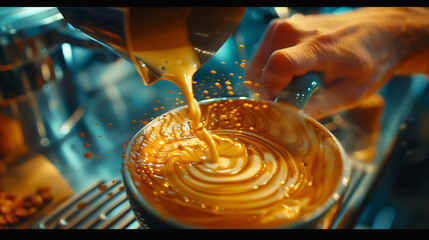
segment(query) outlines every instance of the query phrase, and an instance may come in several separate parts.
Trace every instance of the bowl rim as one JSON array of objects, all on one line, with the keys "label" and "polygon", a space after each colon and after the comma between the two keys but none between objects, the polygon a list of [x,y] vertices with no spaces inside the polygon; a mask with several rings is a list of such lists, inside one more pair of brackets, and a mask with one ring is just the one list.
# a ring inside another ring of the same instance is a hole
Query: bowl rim
[{"label": "bowl rim", "polygon": [[[316,125],[324,130],[334,141],[339,150],[342,162],[342,172],[334,191],[329,196],[327,200],[312,211],[305,214],[299,217],[295,221],[284,224],[277,225],[272,228],[279,229],[293,229],[305,227],[305,225],[319,219],[332,208],[335,204],[341,200],[345,193],[351,176],[350,162],[348,156],[340,142],[333,133],[315,119],[309,116],[302,111],[285,102],[275,102],[267,100],[249,98],[247,97],[222,97],[203,100],[198,102],[199,105],[231,99],[237,99],[252,100],[266,102],[270,104],[280,104],[298,110],[306,118],[311,120]],[[134,142],[141,133],[161,116],[167,113],[173,113],[188,107],[187,105],[183,105],[160,115],[140,129],[132,138],[126,149],[126,155],[127,157],[122,160],[122,175],[125,188],[128,190],[127,195],[132,194],[134,200],[136,200],[141,207],[157,218],[162,218],[164,222],[177,228],[198,228],[200,227],[183,223],[167,216],[163,216],[150,205],[139,192],[128,170],[129,153]]]}]

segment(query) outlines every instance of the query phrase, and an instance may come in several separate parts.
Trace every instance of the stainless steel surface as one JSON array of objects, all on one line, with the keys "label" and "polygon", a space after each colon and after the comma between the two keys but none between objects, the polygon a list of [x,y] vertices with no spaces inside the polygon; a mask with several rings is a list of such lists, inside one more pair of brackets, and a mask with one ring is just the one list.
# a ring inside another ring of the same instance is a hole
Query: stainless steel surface
[{"label": "stainless steel surface", "polygon": [[[0,14],[1,18],[0,23],[1,27],[0,32],[0,37],[2,44],[19,39],[27,38],[37,36],[50,30],[54,30],[65,23],[61,21],[62,17],[55,7],[2,7],[0,10]],[[15,35],[12,38],[11,35]]]},{"label": "stainless steel surface", "polygon": [[[392,79],[380,92],[385,100],[385,103],[380,121],[381,127],[378,141],[372,144],[376,150],[374,156],[368,161],[363,161],[356,157],[351,156],[350,161],[352,168],[352,174],[348,189],[342,206],[336,221],[332,227],[335,228],[354,228],[357,223],[357,217],[361,212],[365,198],[369,193],[379,177],[380,172],[386,167],[386,163],[400,131],[406,119],[412,108],[423,92],[428,86],[428,79],[424,76],[419,75],[410,77],[397,77]],[[345,136],[338,132],[340,140],[351,142],[357,140],[353,135]],[[350,151],[350,155],[356,151]]]},{"label": "stainless steel surface", "polygon": [[426,206],[429,201],[429,159],[428,145],[429,139],[429,132],[427,126],[429,115],[429,88],[426,88],[422,94],[417,100],[406,120],[402,125],[395,144],[386,161],[385,166],[381,170],[378,179],[364,199],[359,210],[357,210],[360,214],[355,217],[355,228],[372,229],[429,229],[429,208]]},{"label": "stainless steel surface", "polygon": [[51,60],[52,56],[57,55],[57,47],[62,43],[52,41],[53,35],[66,25],[56,8],[24,8],[15,7],[13,8],[0,8],[0,24],[1,28],[0,35],[0,71],[1,83],[0,101],[17,97],[30,91],[40,89],[46,82],[53,81],[57,78],[62,78],[62,73],[58,72],[64,69],[59,64],[58,59]]},{"label": "stainless steel surface", "polygon": [[[244,12],[244,8],[234,7],[221,7],[217,8],[209,7],[194,7],[190,8],[180,7],[165,7],[161,8],[143,7],[135,7],[131,8],[123,7],[59,7],[60,12],[69,23],[101,44],[110,49],[125,59],[132,60],[135,56],[130,56],[129,52],[132,47],[127,45],[127,37],[126,30],[127,18],[131,18],[134,13],[136,17],[151,14],[155,11],[166,12],[177,12],[181,13],[190,10],[189,14],[186,18],[186,23],[188,28],[190,41],[193,45],[202,66],[209,58],[213,56],[216,52],[231,35],[234,31],[240,20]],[[147,85],[151,84],[158,80],[160,76],[158,70],[158,66],[150,66],[146,64],[140,59],[136,59],[138,70]],[[150,19],[155,23],[160,20],[156,19]]]},{"label": "stainless steel surface", "polygon": [[124,7],[58,7],[59,10],[68,23],[88,36],[95,41],[110,49],[122,57],[129,59],[126,45],[124,27]]},{"label": "stainless steel surface", "polygon": [[61,42],[57,38],[66,25],[57,9],[53,7],[14,7],[10,8],[0,8],[0,114],[4,117],[18,122],[20,131],[22,131],[26,147],[35,150],[46,147],[57,142],[67,134],[66,127],[61,131],[56,130],[75,114],[79,115],[77,103],[71,93],[74,87],[64,60]]}]

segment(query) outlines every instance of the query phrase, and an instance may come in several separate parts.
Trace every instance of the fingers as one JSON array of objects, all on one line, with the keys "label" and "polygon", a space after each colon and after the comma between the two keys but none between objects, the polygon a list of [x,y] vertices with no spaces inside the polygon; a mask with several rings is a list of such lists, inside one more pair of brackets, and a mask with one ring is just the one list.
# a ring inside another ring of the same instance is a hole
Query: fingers
[{"label": "fingers", "polygon": [[[391,54],[380,49],[380,34],[372,34],[374,30],[368,31],[361,27],[369,24],[363,20],[364,25],[359,24],[361,20],[347,15],[331,16],[303,17],[295,20],[291,19],[277,19],[270,24],[252,60],[249,64],[244,77],[253,83],[250,87],[253,91],[259,93],[261,98],[274,100],[277,96],[296,76],[300,76],[311,71],[320,72],[326,88],[322,94],[316,94],[311,97],[304,111],[313,117],[318,118],[330,115],[334,112],[352,107],[363,97],[379,88],[383,82],[387,81],[385,77],[392,65]],[[349,24],[349,21],[358,21],[357,24]]]},{"label": "fingers", "polygon": [[246,80],[252,81],[254,83],[259,83],[262,75],[262,70],[266,65],[268,60],[273,52],[279,49],[290,47],[298,43],[302,34],[301,32],[297,30],[285,19],[280,18],[272,21],[267,28],[266,32],[264,33],[258,48],[254,54],[246,70],[245,76]]},{"label": "fingers", "polygon": [[260,85],[263,90],[259,89],[256,90],[264,93],[263,97],[270,99],[274,99],[282,89],[290,83],[294,76],[300,76],[310,71],[320,71],[323,66],[320,62],[319,51],[309,43],[304,43],[273,52],[264,68],[260,79],[261,85]]}]

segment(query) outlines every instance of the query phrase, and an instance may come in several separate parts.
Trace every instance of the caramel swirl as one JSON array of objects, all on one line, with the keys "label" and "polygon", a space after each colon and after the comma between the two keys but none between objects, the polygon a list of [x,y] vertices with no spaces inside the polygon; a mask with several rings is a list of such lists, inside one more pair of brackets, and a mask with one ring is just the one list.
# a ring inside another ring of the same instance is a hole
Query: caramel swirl
[{"label": "caramel swirl", "polygon": [[332,195],[339,182],[342,171],[341,153],[331,136],[317,124],[297,110],[286,105],[248,99],[229,99],[201,104],[203,123],[215,142],[219,157],[219,162],[204,162],[208,150],[206,144],[196,137],[191,122],[187,118],[187,108],[183,107],[162,115],[146,126],[134,141],[129,158],[135,163],[136,169],[133,180],[144,198],[165,217],[196,227],[211,228],[263,228],[280,226],[292,222],[319,207]]}]

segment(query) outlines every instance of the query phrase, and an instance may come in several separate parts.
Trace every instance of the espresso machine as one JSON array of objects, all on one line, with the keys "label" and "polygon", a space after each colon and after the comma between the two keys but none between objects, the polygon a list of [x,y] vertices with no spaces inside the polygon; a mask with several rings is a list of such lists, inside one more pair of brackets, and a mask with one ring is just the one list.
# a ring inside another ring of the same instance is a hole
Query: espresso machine
[{"label": "espresso machine", "polygon": [[[145,228],[137,223],[122,188],[120,176],[121,156],[127,143],[144,124],[157,116],[178,106],[174,99],[184,100],[177,86],[167,81],[160,81],[154,67],[141,62],[136,67],[126,49],[124,33],[124,15],[128,9],[113,7],[70,8],[42,7],[0,8],[0,55],[0,115],[2,136],[15,137],[7,146],[3,144],[0,153],[1,173],[0,184],[7,186],[5,190],[34,187],[19,183],[42,176],[51,176],[43,181],[57,182],[52,194],[60,196],[38,215],[22,223],[17,227],[45,229],[67,228],[84,229],[90,228],[115,229]],[[424,117],[427,101],[427,78],[417,75],[408,77],[395,77],[378,92],[383,99],[383,105],[360,110],[365,114],[377,110],[373,120],[380,122],[376,140],[368,142],[368,132],[362,129],[355,112],[342,112],[320,121],[340,140],[351,159],[352,173],[350,183],[341,207],[331,228],[411,228],[415,226],[427,226],[404,220],[401,215],[411,219],[416,215],[402,214],[407,208],[396,207],[376,193],[390,185],[399,168],[396,151],[409,146],[400,139],[406,138],[415,116]],[[242,76],[244,70],[237,65],[244,59],[249,61],[266,27],[272,19],[297,14],[320,13],[339,13],[351,10],[347,8],[313,8],[255,7],[243,9],[232,9],[221,14],[210,8],[195,8],[188,17],[190,37],[202,66],[193,77],[202,86],[216,77],[208,72],[215,70],[226,77],[231,73],[235,76]],[[412,159],[424,159],[424,144],[418,151],[409,153]],[[194,93],[197,100],[204,100],[203,87],[194,87]],[[241,84],[235,91],[238,96],[248,96],[249,91]],[[227,92],[219,92],[215,97],[227,96]],[[82,202],[87,203],[84,208],[76,208]],[[238,83],[243,80],[233,78],[232,83]],[[237,49],[240,44],[246,47],[241,50]],[[100,186],[108,190],[100,192]]]}]

